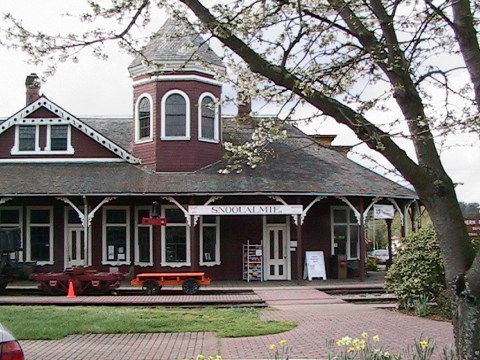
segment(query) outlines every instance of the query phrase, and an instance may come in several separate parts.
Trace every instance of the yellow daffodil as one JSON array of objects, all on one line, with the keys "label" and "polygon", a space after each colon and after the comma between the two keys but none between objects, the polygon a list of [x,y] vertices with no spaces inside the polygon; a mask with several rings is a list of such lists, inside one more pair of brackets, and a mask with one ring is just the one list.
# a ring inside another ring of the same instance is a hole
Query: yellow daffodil
[{"label": "yellow daffodil", "polygon": [[279,343],[280,346],[283,347],[287,346],[287,341],[285,340],[280,340]]},{"label": "yellow daffodil", "polygon": [[372,340],[375,342],[379,342],[380,341],[380,337],[377,335],[376,335],[372,337]]},{"label": "yellow daffodil", "polygon": [[270,344],[269,346],[269,350],[273,351],[276,350],[276,345],[274,344]]},{"label": "yellow daffodil", "polygon": [[351,347],[349,348],[348,348],[347,352],[350,353],[354,352],[356,350],[352,347]]},{"label": "yellow daffodil", "polygon": [[196,358],[196,360],[205,360],[205,357],[202,355],[197,355]]},{"label": "yellow daffodil", "polygon": [[429,344],[427,340],[423,340],[419,342],[420,347],[423,349],[424,349],[428,348]]},{"label": "yellow daffodil", "polygon": [[362,338],[366,340],[368,340],[369,336],[367,332],[363,332],[361,335]]}]

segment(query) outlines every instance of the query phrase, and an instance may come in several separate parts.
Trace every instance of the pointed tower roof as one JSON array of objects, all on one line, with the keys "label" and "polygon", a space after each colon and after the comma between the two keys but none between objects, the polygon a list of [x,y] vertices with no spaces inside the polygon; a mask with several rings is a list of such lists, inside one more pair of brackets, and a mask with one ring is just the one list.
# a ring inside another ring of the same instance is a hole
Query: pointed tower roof
[{"label": "pointed tower roof", "polygon": [[[183,22],[169,18],[143,50],[143,56],[138,55],[129,66],[130,77],[134,77],[148,73],[171,71],[198,71],[209,74],[214,74],[220,71],[224,73],[225,69],[221,59],[214,52],[200,34],[196,33],[193,29]],[[156,63],[160,68],[155,67]]]}]

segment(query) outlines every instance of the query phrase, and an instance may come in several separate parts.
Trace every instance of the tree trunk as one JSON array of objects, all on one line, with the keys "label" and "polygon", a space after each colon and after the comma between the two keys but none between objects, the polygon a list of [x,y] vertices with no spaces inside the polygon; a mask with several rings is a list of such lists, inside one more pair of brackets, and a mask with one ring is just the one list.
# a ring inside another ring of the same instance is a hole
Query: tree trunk
[{"label": "tree trunk", "polygon": [[459,360],[460,359],[476,360],[480,359],[480,307],[476,299],[470,297],[468,287],[463,291],[458,294],[458,289],[452,288],[452,318],[455,334],[455,345]]}]

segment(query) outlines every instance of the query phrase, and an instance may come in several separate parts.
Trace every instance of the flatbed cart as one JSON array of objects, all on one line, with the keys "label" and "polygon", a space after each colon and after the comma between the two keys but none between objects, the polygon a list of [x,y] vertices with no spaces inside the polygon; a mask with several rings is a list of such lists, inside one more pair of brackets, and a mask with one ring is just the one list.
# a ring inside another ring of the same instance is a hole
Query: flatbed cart
[{"label": "flatbed cart", "polygon": [[92,268],[88,267],[79,266],[65,269],[64,272],[55,273],[53,272],[45,273],[38,273],[33,275],[33,279],[39,283],[38,288],[43,292],[54,295],[62,295],[67,294],[69,287],[69,282],[72,282],[74,290],[77,295],[82,295],[91,294],[100,295],[109,293],[120,287],[120,281],[124,278],[124,274],[120,272],[99,272]]},{"label": "flatbed cart", "polygon": [[187,272],[183,273],[142,273],[137,275],[131,282],[131,286],[141,286],[147,295],[154,295],[158,294],[164,285],[181,285],[183,292],[189,295],[195,294],[199,291],[200,285],[208,285],[211,283],[211,279],[205,276],[205,272]]}]

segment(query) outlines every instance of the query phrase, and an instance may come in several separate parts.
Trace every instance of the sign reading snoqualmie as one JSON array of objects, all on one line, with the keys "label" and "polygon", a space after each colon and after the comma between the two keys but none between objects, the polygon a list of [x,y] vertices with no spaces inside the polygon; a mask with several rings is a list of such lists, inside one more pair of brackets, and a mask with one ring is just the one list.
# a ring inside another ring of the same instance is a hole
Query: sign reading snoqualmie
[{"label": "sign reading snoqualmie", "polygon": [[303,205],[210,205],[208,206],[188,206],[188,211],[190,215],[198,216],[203,215],[300,215],[303,211]]}]

